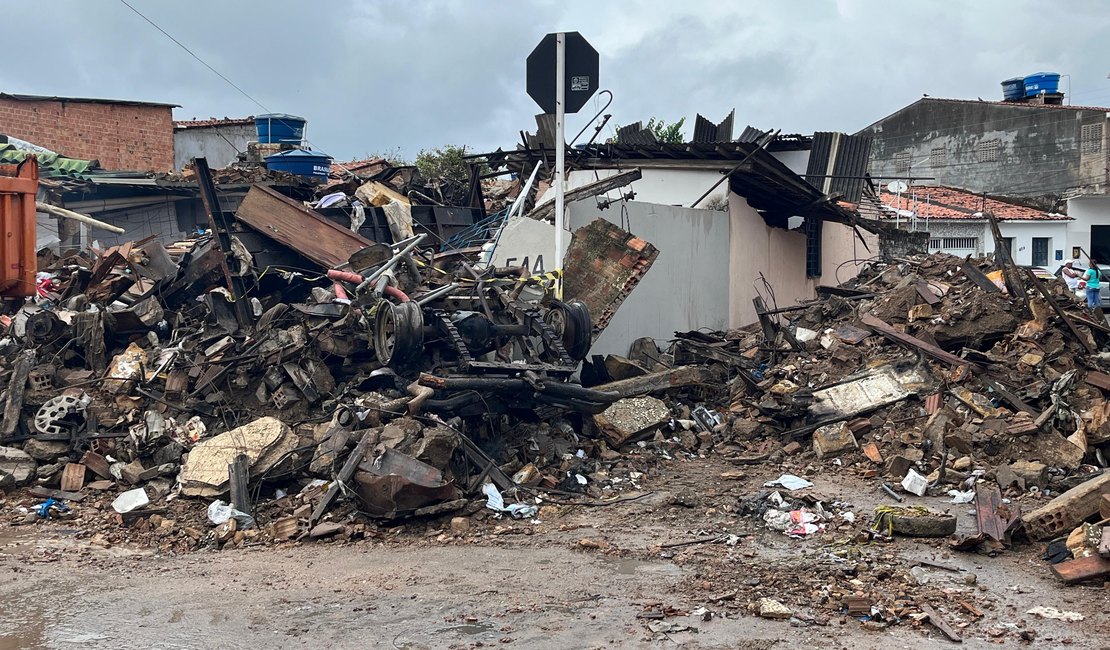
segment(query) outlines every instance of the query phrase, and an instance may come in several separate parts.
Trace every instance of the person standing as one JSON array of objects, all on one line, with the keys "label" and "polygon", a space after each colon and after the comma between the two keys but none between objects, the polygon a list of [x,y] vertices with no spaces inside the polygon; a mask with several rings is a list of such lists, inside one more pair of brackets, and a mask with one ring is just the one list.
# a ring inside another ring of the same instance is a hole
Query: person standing
[{"label": "person standing", "polygon": [[1064,265],[1061,271],[1064,280],[1070,291],[1074,293],[1077,291],[1079,283],[1083,273],[1074,268],[1073,261],[1069,260]]},{"label": "person standing", "polygon": [[1097,265],[1092,261],[1091,267],[1087,269],[1083,275],[1083,279],[1085,283],[1087,302],[1088,308],[1093,310],[1097,309],[1101,306],[1100,291],[1100,274]]}]

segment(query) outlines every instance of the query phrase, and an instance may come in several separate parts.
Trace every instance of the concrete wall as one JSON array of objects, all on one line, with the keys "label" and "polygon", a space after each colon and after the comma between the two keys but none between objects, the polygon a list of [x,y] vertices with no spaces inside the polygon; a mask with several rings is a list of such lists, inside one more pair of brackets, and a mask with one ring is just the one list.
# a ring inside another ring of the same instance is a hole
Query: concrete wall
[{"label": "concrete wall", "polygon": [[193,127],[174,130],[174,162],[176,171],[180,171],[196,157],[206,157],[210,167],[214,169],[225,167],[234,162],[240,152],[246,152],[248,142],[255,140],[257,136],[255,126],[249,125],[229,125],[205,127]]},{"label": "concrete wall", "polygon": [[157,106],[58,101],[23,101],[0,98],[0,133],[16,137],[72,158],[98,160],[104,169],[172,172],[174,159],[173,121],[170,106]]},{"label": "concrete wall", "polygon": [[861,231],[867,241],[866,249],[850,227],[828,221],[822,227],[822,273],[820,278],[806,278],[806,238],[801,230],[789,231],[768,226],[758,212],[749,206],[745,198],[730,193],[729,202],[730,231],[729,250],[730,284],[729,327],[738,327],[755,322],[757,318],[752,300],[762,292],[767,303],[771,303],[760,279],[760,273],[773,287],[777,306],[782,307],[815,297],[815,287],[819,285],[836,285],[855,276],[863,260],[878,254],[878,237]]},{"label": "concrete wall", "polygon": [[[568,204],[568,227],[573,231],[601,218],[620,226],[657,247],[660,253],[654,264],[624,302],[592,348],[592,353],[626,355],[633,339],[648,336],[664,341],[672,338],[674,332],[703,328],[723,330],[729,325],[729,217],[722,211],[681,208],[637,202],[619,204],[600,212],[591,199]],[[553,225],[528,219],[519,219],[510,223],[503,232],[492,261],[495,265],[520,264],[526,257],[535,270],[537,255],[544,255],[544,269],[552,270],[549,261],[554,235]]]},{"label": "concrete wall", "polygon": [[[929,183],[953,186],[971,191],[1014,196],[1064,195],[1079,187],[1096,192],[1105,191],[1107,170],[1106,112],[1038,106],[946,101],[925,98],[859,132],[873,137],[871,172],[873,176],[896,177],[934,177]],[[1102,137],[1096,152],[1081,154],[1081,128],[1090,124],[1103,124]],[[997,162],[979,162],[978,143],[999,140],[1001,144]],[[908,153],[911,166],[908,171],[897,168],[896,156]],[[934,149],[944,150],[943,162],[930,159]]]},{"label": "concrete wall", "polygon": [[[629,186],[609,192],[607,196],[612,199],[617,199],[631,189],[636,193],[635,202],[687,207],[722,177],[721,172],[713,169],[703,170],[666,169],[642,167],[642,178]],[[574,189],[594,182],[599,179],[620,173],[616,170],[597,170],[596,174],[591,170],[579,170],[568,173],[568,189]],[[710,195],[699,204],[699,208],[709,208],[716,199],[723,211],[729,190],[728,183],[724,182]],[[555,196],[553,188],[537,201],[537,204]],[[726,171],[732,166],[726,166],[720,171]],[[591,204],[596,205],[596,200],[590,200]]]}]

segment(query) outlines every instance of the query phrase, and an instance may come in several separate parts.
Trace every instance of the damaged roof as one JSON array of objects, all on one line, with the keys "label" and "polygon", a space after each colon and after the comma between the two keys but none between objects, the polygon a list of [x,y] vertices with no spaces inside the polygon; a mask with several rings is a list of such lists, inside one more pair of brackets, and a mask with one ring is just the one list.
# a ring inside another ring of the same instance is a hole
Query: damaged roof
[{"label": "damaged roof", "polygon": [[244,118],[218,118],[183,120],[174,120],[174,130],[184,130],[194,128],[208,128],[224,126],[243,126],[255,124],[255,119],[252,115]]},{"label": "damaged roof", "polygon": [[880,193],[884,210],[883,219],[895,219],[897,214],[903,217],[915,214],[919,218],[950,220],[985,220],[984,212],[992,212],[999,221],[1068,221],[1072,219],[1066,215],[1048,212],[1035,208],[1017,204],[946,186],[915,186],[913,196],[908,194],[896,195],[884,190]]}]

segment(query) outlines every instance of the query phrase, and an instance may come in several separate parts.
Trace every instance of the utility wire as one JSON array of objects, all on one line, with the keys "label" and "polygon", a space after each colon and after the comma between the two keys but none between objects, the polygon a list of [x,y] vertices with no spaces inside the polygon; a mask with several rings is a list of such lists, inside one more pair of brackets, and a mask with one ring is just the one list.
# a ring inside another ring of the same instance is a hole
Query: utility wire
[{"label": "utility wire", "polygon": [[[156,23],[137,9],[126,0],[120,0],[121,3],[177,45],[192,57],[268,114],[273,112],[271,110],[203,59],[180,41]],[[351,175],[356,176],[340,163],[334,163]],[[316,146],[305,137],[303,141],[312,146]],[[317,150],[322,153],[327,154],[322,150]]]},{"label": "utility wire", "polygon": [[268,108],[213,67],[186,46],[165,30],[146,16],[125,0],[120,0],[120,2],[180,47],[191,56],[255,104],[261,108],[267,113],[271,112]]}]

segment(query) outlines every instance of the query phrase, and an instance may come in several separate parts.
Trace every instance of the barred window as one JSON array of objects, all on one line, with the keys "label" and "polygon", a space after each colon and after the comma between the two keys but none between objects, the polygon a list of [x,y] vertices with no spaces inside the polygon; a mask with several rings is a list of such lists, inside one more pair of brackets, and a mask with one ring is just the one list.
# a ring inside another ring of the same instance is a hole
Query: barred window
[{"label": "barred window", "polygon": [[977,145],[976,152],[978,162],[996,162],[1000,160],[1001,148],[1001,140],[996,139],[980,141]]},{"label": "barred window", "polygon": [[1103,129],[1103,124],[1095,124],[1083,125],[1081,128],[1081,154],[1100,153],[1102,149]]},{"label": "barred window", "polygon": [[932,148],[930,154],[930,164],[932,168],[937,168],[946,166],[946,151],[944,147],[939,147],[937,148]]},{"label": "barred window", "polygon": [[929,238],[929,249],[939,249],[943,248],[943,242],[941,238]]},{"label": "barred window", "polygon": [[943,239],[943,244],[942,248],[947,249],[977,249],[978,237],[947,237]]},{"label": "barred window", "polygon": [[911,162],[911,154],[908,152],[900,152],[894,155],[894,161],[896,172],[907,172],[910,170]]}]

